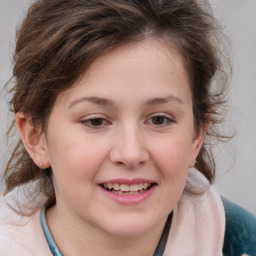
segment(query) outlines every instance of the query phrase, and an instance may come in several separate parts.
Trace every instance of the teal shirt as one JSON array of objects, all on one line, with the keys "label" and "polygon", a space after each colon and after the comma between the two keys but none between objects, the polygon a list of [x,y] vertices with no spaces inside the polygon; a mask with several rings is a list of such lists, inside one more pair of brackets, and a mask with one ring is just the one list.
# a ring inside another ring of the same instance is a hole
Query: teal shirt
[{"label": "teal shirt", "polygon": [[223,256],[240,256],[244,253],[252,256],[256,256],[256,217],[241,207],[226,199],[222,197],[223,202],[226,216],[226,224],[225,237],[223,251]]}]

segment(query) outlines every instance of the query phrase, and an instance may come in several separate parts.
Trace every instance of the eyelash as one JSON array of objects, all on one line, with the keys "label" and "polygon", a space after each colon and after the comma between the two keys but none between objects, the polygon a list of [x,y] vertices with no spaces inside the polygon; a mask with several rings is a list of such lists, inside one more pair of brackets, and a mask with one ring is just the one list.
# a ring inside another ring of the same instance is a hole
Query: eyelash
[{"label": "eyelash", "polygon": [[[162,127],[170,125],[171,123],[175,123],[175,121],[170,117],[162,113],[158,113],[153,115],[147,120],[146,124],[147,123],[149,123],[157,127]],[[158,118],[162,119],[163,123],[159,124],[154,124],[153,121],[154,118]]]},{"label": "eyelash", "polygon": [[[175,123],[175,121],[171,118],[162,113],[158,113],[151,116],[151,117],[147,119],[145,123],[148,124],[152,125],[156,127],[164,127],[169,125],[173,123]],[[80,123],[88,127],[96,129],[98,128],[102,128],[104,126],[109,125],[112,123],[103,117],[92,117],[90,118],[85,120],[81,120]],[[163,123],[159,124],[154,123],[154,118],[156,122],[157,117],[159,119],[161,119],[157,121],[163,121],[161,122]],[[94,121],[96,121],[96,126],[95,123],[93,124]],[[97,123],[98,122],[100,123]]]},{"label": "eyelash", "polygon": [[[112,124],[105,118],[101,117],[93,117],[85,120],[81,120],[80,123],[88,127],[93,128],[100,128],[106,125]],[[93,125],[92,122],[94,121],[100,121],[100,124],[97,125]]]}]

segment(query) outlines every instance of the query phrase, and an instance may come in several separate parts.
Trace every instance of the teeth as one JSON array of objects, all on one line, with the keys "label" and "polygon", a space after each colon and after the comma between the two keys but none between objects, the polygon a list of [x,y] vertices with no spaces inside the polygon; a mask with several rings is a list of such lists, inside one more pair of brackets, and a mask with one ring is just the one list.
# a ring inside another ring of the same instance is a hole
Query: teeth
[{"label": "teeth", "polygon": [[[113,187],[113,185],[109,183],[108,185],[107,183],[107,188],[110,189],[114,188]],[[105,184],[104,183],[104,185],[105,185]]]},{"label": "teeth", "polygon": [[115,190],[119,190],[119,186],[120,188],[119,184],[115,184],[117,183],[113,184],[113,189]]},{"label": "teeth", "polygon": [[124,195],[122,194],[129,195],[133,195],[141,193],[141,191],[133,192],[129,192],[123,193],[123,192],[119,190],[119,191],[112,190],[111,192],[117,194],[119,194]]},{"label": "teeth", "polygon": [[139,189],[138,190],[139,186],[136,184],[132,185],[129,186],[129,191],[134,192],[138,191]]},{"label": "teeth", "polygon": [[126,184],[121,184],[119,187],[122,192],[126,192],[130,191],[130,186]]},{"label": "teeth", "polygon": [[145,190],[150,187],[151,184],[149,183],[142,183],[129,185],[127,184],[120,184],[114,183],[116,184],[106,183],[108,184],[103,184],[104,188],[109,190],[113,189],[113,191],[120,192],[128,192],[132,193],[133,192],[137,192],[143,190]]},{"label": "teeth", "polygon": [[146,189],[151,185],[147,183],[143,183],[143,188]]},{"label": "teeth", "polygon": [[138,183],[138,190],[140,190],[144,189],[144,184],[140,183],[139,185]]}]

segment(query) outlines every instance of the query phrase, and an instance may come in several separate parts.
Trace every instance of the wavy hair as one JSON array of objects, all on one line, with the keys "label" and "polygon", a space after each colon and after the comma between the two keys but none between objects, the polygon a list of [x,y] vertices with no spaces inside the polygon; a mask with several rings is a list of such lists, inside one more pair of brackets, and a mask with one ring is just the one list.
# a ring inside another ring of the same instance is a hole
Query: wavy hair
[{"label": "wavy hair", "polygon": [[[227,83],[228,77],[223,70],[220,46],[221,30],[213,16],[210,7],[206,4],[200,4],[194,0],[53,0],[40,0],[32,4],[23,22],[17,32],[17,41],[15,50],[13,75],[15,82],[10,91],[12,97],[10,104],[12,113],[23,112],[30,117],[34,126],[40,126],[44,131],[48,119],[58,94],[74,85],[95,59],[105,52],[125,44],[136,42],[152,37],[164,39],[170,46],[174,44],[183,58],[189,76],[193,103],[193,111],[196,129],[209,121],[209,128],[203,145],[197,159],[196,168],[212,183],[215,175],[215,163],[210,144],[214,140],[223,140],[227,138],[219,133],[217,126],[224,120],[222,115],[226,100]],[[19,139],[6,166],[4,177],[6,184],[6,193],[23,184],[37,180],[36,191],[44,193],[48,199],[46,205],[51,205],[55,203],[55,195],[51,175],[51,168],[42,171],[35,164],[29,156]],[[14,120],[9,132],[9,136],[14,126]]]}]

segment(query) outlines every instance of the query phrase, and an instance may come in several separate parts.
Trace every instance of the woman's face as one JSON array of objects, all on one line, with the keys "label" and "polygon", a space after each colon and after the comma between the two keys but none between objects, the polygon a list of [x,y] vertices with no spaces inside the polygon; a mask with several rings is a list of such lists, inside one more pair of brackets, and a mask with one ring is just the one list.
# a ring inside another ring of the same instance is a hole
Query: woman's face
[{"label": "woman's face", "polygon": [[193,166],[204,136],[204,131],[196,133],[194,129],[191,92],[189,86],[189,79],[181,58],[175,49],[167,48],[164,42],[148,39],[138,43],[124,46],[111,51],[98,58],[75,86],[63,92],[58,96],[50,117],[45,137],[45,142],[47,150],[45,161],[51,165],[57,202],[55,208],[64,216],[69,216],[69,222],[73,221],[111,235],[126,236],[135,236],[149,231],[164,223],[168,215],[173,209],[182,195],[187,177],[188,168]]}]

